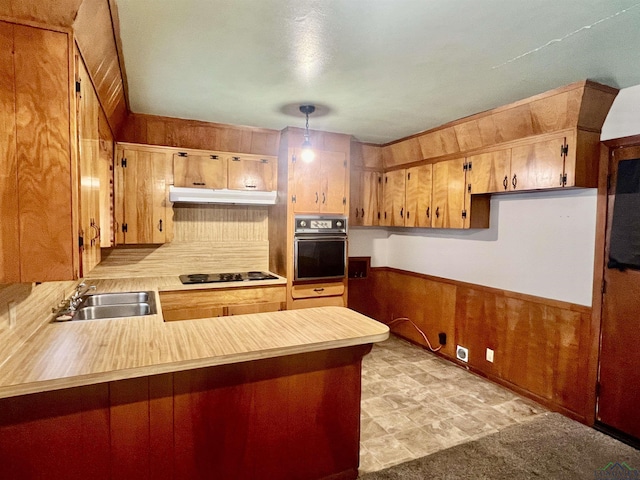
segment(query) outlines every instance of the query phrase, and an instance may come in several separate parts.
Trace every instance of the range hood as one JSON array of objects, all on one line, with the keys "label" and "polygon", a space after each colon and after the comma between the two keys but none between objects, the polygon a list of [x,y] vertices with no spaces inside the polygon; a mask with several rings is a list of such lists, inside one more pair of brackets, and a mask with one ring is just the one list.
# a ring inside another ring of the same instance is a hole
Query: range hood
[{"label": "range hood", "polygon": [[202,203],[225,204],[254,205],[272,205],[276,203],[277,191],[252,191],[221,189],[192,188],[184,187],[176,187],[170,184],[169,197],[169,201],[177,203]]}]

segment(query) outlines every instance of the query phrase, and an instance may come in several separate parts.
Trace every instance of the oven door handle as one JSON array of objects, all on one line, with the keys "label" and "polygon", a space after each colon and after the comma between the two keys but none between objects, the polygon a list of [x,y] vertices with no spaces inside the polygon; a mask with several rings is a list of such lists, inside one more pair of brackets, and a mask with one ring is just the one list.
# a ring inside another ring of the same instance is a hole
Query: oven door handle
[{"label": "oven door handle", "polygon": [[338,241],[347,241],[347,235],[337,235],[333,234],[329,235],[307,234],[297,234],[293,237],[295,241]]}]

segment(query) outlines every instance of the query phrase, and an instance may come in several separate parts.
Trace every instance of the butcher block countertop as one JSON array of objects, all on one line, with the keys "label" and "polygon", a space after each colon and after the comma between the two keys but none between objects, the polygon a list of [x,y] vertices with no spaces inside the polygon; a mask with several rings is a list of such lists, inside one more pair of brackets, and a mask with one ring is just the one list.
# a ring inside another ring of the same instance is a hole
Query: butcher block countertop
[{"label": "butcher block countertop", "polygon": [[[234,283],[216,284],[182,285],[176,277],[156,277],[100,280],[91,279],[86,282],[97,287],[95,293],[150,290],[156,293],[157,315],[111,319],[62,322],[45,322],[18,351],[0,365],[0,398],[171,372],[379,342],[388,338],[389,330],[387,326],[344,307],[327,307],[169,322],[164,323],[158,291],[233,287]],[[285,284],[285,279],[237,283],[252,287]]]}]

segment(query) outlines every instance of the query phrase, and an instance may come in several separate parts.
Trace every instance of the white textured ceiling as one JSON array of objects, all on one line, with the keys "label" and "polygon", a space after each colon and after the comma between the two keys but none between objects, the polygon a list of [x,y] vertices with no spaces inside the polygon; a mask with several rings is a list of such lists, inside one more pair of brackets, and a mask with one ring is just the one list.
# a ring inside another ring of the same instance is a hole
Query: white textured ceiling
[{"label": "white textured ceiling", "polygon": [[323,106],[310,119],[310,128],[352,134],[362,141],[384,143],[585,78],[619,88],[640,84],[640,1],[634,0],[156,0],[117,0],[130,106],[133,112],[276,129],[305,124],[296,106],[304,102]]}]

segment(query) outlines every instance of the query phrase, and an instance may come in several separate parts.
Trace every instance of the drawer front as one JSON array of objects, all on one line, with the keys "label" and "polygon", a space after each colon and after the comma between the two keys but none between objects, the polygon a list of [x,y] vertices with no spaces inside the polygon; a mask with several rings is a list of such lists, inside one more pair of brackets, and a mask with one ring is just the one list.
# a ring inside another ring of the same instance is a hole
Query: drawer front
[{"label": "drawer front", "polygon": [[344,298],[341,296],[328,296],[330,297],[306,298],[293,300],[291,309],[299,309],[320,307],[333,306],[338,306],[345,307]]},{"label": "drawer front", "polygon": [[273,312],[285,310],[285,302],[269,302],[267,303],[261,303],[245,304],[231,305],[226,307],[226,315],[230,316],[235,315],[251,314],[258,313]]},{"label": "drawer front", "polygon": [[340,296],[344,294],[345,287],[343,283],[337,283],[323,283],[304,285],[294,285],[292,288],[292,298],[296,299],[311,298],[334,296]]}]

